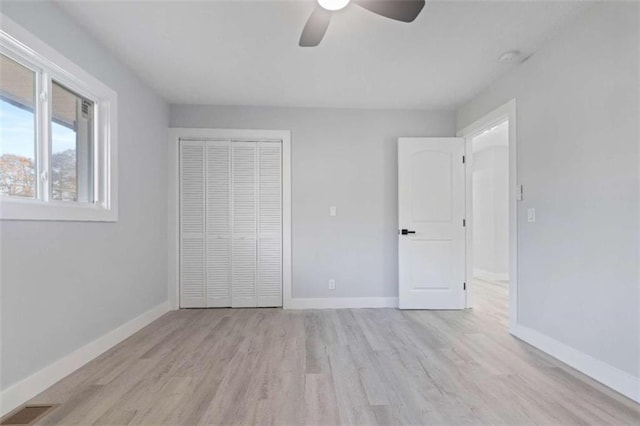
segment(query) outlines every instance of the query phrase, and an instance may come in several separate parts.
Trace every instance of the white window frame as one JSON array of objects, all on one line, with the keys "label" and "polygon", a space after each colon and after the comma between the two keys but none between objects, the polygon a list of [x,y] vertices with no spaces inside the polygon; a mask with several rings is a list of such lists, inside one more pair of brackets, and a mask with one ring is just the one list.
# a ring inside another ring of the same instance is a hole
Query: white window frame
[{"label": "white window frame", "polygon": [[[79,221],[91,221],[114,222],[118,219],[117,199],[117,93],[38,38],[0,13],[0,53],[39,73],[36,83],[36,96],[35,109],[37,118],[36,123],[36,177],[37,197],[33,199],[0,195],[0,220]],[[94,102],[94,159],[93,168],[94,202],[90,203],[50,200],[49,177],[51,114],[50,91],[53,80],[80,95]]]}]

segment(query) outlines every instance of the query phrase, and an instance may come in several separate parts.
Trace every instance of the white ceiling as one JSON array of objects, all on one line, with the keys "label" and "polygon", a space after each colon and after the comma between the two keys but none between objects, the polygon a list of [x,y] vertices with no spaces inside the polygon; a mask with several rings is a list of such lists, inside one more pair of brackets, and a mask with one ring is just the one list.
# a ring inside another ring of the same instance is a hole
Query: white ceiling
[{"label": "white ceiling", "polygon": [[497,59],[505,50],[516,49],[531,55],[565,22],[588,4],[577,1],[481,1],[429,1],[414,23],[406,24],[383,18],[352,4],[335,14],[324,39],[318,48],[300,48],[297,43],[306,20],[315,6],[315,0],[303,1],[135,1],[86,1],[61,1],[61,6],[81,23],[171,103],[231,105],[317,106],[324,107],[454,109],[515,65],[501,64]]}]

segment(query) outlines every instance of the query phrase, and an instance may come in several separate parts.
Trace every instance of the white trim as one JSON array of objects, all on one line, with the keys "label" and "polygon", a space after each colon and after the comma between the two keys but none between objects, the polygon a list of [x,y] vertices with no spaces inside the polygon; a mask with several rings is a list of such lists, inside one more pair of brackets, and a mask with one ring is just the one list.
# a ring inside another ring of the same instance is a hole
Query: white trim
[{"label": "white trim", "polygon": [[168,305],[166,301],[158,305],[80,348],[72,352],[28,377],[4,390],[0,395],[0,416],[4,415],[29,400],[55,383],[73,372],[95,358],[124,340],[168,312]]},{"label": "white trim", "polygon": [[466,216],[467,220],[466,239],[467,252],[466,277],[468,285],[467,290],[467,308],[473,307],[473,286],[471,282],[473,270],[472,237],[473,232],[472,195],[471,187],[473,165],[471,139],[485,130],[505,120],[509,121],[509,246],[509,331],[513,334],[513,330],[518,323],[518,271],[517,248],[517,204],[519,189],[517,169],[517,143],[516,100],[513,99],[489,113],[473,123],[458,131],[457,136],[466,138]]},{"label": "white trim", "polygon": [[477,153],[497,148],[508,148],[508,133],[506,138],[484,138],[482,137],[485,132],[496,131],[501,126],[508,123],[508,119],[503,121],[501,121],[497,124],[486,129],[482,132],[480,134],[476,134],[474,138],[475,139],[472,148],[472,153],[477,154]]},{"label": "white trim", "polygon": [[532,329],[518,324],[510,331],[513,335],[522,340],[543,351],[562,362],[631,399],[640,403],[640,378],[618,369],[608,364]]},{"label": "white trim", "polygon": [[477,268],[473,268],[472,271],[473,276],[482,280],[489,281],[509,281],[509,273],[497,273]]},{"label": "white trim", "polygon": [[295,298],[290,300],[289,309],[335,309],[358,308],[398,308],[398,297],[366,297],[362,298],[354,297],[348,297],[346,298]]},{"label": "white trim", "polygon": [[282,189],[283,251],[283,309],[291,308],[292,286],[291,258],[292,254],[291,241],[291,132],[287,130],[276,130],[189,128],[168,128],[168,160],[169,166],[168,189],[168,231],[169,235],[168,254],[168,284],[169,308],[174,310],[179,308],[179,226],[178,222],[179,214],[179,195],[178,191],[179,167],[179,139],[218,139],[241,140],[282,140]]},{"label": "white trim", "polygon": [[0,220],[54,220],[77,221],[101,221],[116,222],[118,217],[117,128],[117,93],[31,33],[0,13],[0,51],[36,70],[41,74],[36,86],[40,92],[37,97],[36,108],[40,116],[40,121],[36,126],[36,134],[39,141],[36,147],[38,154],[35,162],[39,165],[37,172],[48,171],[48,151],[49,123],[44,121],[51,115],[42,113],[50,110],[49,94],[50,78],[94,102],[96,106],[96,112],[94,130],[95,155],[94,174],[94,197],[98,201],[94,204],[84,204],[73,202],[52,202],[48,200],[50,179],[45,183],[41,182],[40,176],[36,176],[38,191],[38,199],[25,199],[4,196],[0,197]]}]

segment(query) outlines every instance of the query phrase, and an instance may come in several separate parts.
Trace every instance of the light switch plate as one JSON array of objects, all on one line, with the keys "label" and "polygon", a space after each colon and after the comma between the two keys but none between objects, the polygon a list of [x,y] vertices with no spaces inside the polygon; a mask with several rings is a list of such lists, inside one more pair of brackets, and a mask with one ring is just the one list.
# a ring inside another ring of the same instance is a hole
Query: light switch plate
[{"label": "light switch plate", "polygon": [[334,279],[330,279],[329,281],[328,288],[331,290],[335,290],[335,281]]},{"label": "light switch plate", "polygon": [[535,222],[536,220],[536,213],[535,208],[531,208],[527,209],[527,218],[528,222]]},{"label": "light switch plate", "polygon": [[329,211],[329,216],[333,217],[337,216],[337,207],[335,206],[330,206]]}]

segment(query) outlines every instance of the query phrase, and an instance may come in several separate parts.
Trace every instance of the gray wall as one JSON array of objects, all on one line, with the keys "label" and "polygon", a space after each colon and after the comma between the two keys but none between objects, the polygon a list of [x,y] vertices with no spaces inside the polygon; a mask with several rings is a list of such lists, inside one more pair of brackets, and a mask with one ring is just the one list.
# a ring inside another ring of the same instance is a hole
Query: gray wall
[{"label": "gray wall", "polygon": [[[638,5],[634,3],[611,3],[598,5],[582,13],[532,58],[485,90],[458,111],[458,128],[462,128],[515,96],[517,105],[518,169],[520,183],[524,185],[524,201],[518,204],[519,301],[518,306],[520,323],[633,375],[640,376],[639,329],[639,163]],[[526,211],[530,206],[537,209],[537,223],[526,223]]]},{"label": "gray wall", "polygon": [[[292,196],[293,298],[350,297],[397,297],[397,138],[401,136],[451,136],[455,134],[455,114],[451,112],[401,111],[381,111],[337,109],[276,108],[188,106],[172,105],[170,111],[170,126],[175,127],[193,127],[292,130]],[[329,217],[330,205],[337,205],[337,217]],[[328,290],[329,278],[336,279],[336,290]]]},{"label": "gray wall", "polygon": [[1,245],[0,271],[1,327],[1,389],[9,386],[148,310],[167,299],[166,253],[167,239],[166,167],[166,131],[168,120],[168,106],[85,32],[59,10],[57,6],[41,2],[26,2],[16,3],[3,1],[1,11],[118,92],[119,124],[119,218],[118,223],[0,221]]}]

